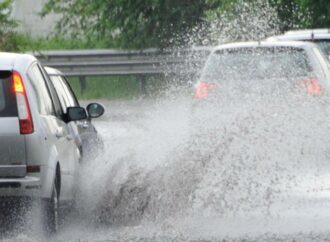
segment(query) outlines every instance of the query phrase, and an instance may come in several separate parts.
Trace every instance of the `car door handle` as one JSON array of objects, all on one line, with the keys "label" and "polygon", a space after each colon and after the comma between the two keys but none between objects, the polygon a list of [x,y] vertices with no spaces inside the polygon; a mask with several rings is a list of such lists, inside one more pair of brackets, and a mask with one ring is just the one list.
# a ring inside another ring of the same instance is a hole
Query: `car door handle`
[{"label": "car door handle", "polygon": [[67,135],[66,138],[69,142],[70,141],[73,139],[73,136],[71,135]]},{"label": "car door handle", "polygon": [[64,132],[63,128],[58,128],[56,131],[55,135],[58,139],[64,136]]}]

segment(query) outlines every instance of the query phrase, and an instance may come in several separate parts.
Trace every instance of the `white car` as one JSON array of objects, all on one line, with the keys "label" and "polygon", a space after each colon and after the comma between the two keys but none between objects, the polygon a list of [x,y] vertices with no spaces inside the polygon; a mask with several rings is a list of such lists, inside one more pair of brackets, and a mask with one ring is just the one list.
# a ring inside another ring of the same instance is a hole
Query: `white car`
[{"label": "white car", "polygon": [[[239,87],[245,92],[259,92],[269,95],[278,89],[282,91],[283,88],[289,86],[294,88],[303,86],[303,91],[315,96],[321,95],[324,92],[329,92],[330,88],[330,73],[329,64],[319,48],[313,43],[298,41],[266,41],[262,42],[251,42],[233,43],[221,45],[215,48],[210,55],[204,67],[199,81],[195,87],[195,99],[200,100],[211,99],[219,96],[223,98],[224,92],[227,95],[237,95],[230,89],[232,86]],[[264,84],[264,89],[259,88]]]},{"label": "white car", "polygon": [[[0,53],[0,202],[10,199],[16,201],[27,197],[33,200],[41,200],[43,219],[43,224],[47,232],[55,232],[58,228],[58,213],[60,205],[73,202],[75,191],[75,185],[81,157],[79,148],[76,143],[69,126],[70,122],[88,119],[85,109],[79,106],[67,108],[66,113],[63,112],[58,95],[44,68],[35,57],[26,54]],[[4,217],[0,212],[0,218]]]},{"label": "white car", "polygon": [[316,43],[321,50],[322,50],[324,54],[330,57],[330,29],[310,29],[308,30],[303,30],[289,31],[285,33],[282,35],[274,36],[267,38],[267,41],[310,41]]}]

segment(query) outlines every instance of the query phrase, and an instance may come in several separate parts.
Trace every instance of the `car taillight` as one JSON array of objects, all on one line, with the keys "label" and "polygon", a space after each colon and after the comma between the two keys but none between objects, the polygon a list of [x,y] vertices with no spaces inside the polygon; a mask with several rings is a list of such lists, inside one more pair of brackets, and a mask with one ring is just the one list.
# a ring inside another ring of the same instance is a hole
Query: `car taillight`
[{"label": "car taillight", "polygon": [[298,82],[300,86],[307,90],[307,93],[314,96],[320,96],[322,93],[322,87],[318,79],[314,78],[309,79],[303,80],[302,80]]},{"label": "car taillight", "polygon": [[205,81],[202,81],[198,82],[195,88],[195,91],[194,98],[199,99],[203,99],[208,97],[210,91],[216,88],[216,84],[212,83],[204,82]]},{"label": "car taillight", "polygon": [[28,101],[25,88],[21,77],[19,73],[15,71],[13,71],[12,78],[13,84],[13,88],[16,95],[16,96],[18,111],[20,130],[21,135],[22,134],[30,134],[34,132],[34,130],[32,118]]}]

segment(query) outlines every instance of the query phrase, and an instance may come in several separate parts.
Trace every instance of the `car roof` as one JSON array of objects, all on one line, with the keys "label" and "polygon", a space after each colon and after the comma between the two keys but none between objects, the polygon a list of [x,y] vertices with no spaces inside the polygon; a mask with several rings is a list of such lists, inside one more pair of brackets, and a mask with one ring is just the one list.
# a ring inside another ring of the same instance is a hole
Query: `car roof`
[{"label": "car roof", "polygon": [[288,47],[305,48],[309,48],[314,46],[314,44],[313,43],[298,41],[285,41],[277,42],[264,41],[260,42],[241,42],[224,44],[216,47],[215,50],[223,49],[240,48],[245,48],[264,47]]},{"label": "car roof", "polygon": [[0,52],[0,65],[2,70],[6,69],[7,70],[11,70],[15,68],[28,68],[29,65],[33,62],[37,60],[34,56],[27,54],[14,53],[4,52]]},{"label": "car roof", "polygon": [[319,34],[326,34],[330,35],[330,29],[306,29],[304,30],[293,30],[285,32],[285,35],[302,35],[306,34],[304,35]]},{"label": "car roof", "polygon": [[44,67],[46,71],[49,76],[64,76],[64,74],[60,71],[57,69],[47,66]]},{"label": "car roof", "polygon": [[266,39],[268,40],[313,40],[330,39],[330,29],[309,29],[305,30],[299,30],[289,31],[281,35],[273,36]]}]

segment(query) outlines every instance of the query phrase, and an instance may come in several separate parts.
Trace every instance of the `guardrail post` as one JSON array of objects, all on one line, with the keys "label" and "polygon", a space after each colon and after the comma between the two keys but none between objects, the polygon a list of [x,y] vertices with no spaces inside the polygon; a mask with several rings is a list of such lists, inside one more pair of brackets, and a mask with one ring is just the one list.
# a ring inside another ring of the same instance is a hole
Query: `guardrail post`
[{"label": "guardrail post", "polygon": [[84,92],[86,89],[86,77],[84,76],[79,76],[79,80],[81,91],[81,96],[83,96]]},{"label": "guardrail post", "polygon": [[143,96],[146,96],[147,95],[146,82],[146,75],[143,75],[139,76],[140,80],[139,78],[140,87],[140,91]]}]

